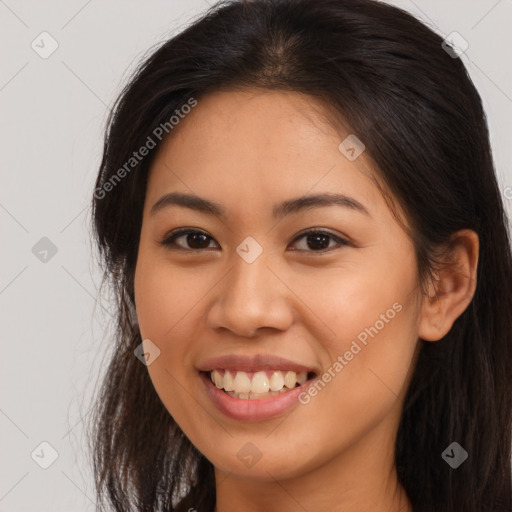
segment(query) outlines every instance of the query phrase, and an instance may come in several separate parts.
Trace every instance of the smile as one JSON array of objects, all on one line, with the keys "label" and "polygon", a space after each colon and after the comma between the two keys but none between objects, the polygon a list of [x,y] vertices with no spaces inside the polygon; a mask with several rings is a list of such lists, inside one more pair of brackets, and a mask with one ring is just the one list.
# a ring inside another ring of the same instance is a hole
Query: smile
[{"label": "smile", "polygon": [[[217,388],[226,392],[229,396],[239,399],[261,399],[279,395],[285,393],[294,388],[301,385],[308,380],[308,372],[304,371],[298,372],[292,371],[270,370],[266,371],[248,372],[240,370],[224,370],[214,370],[210,372],[210,378]],[[310,378],[314,375],[311,373]]]},{"label": "smile", "polygon": [[[207,395],[214,406],[226,417],[240,421],[259,421],[278,417],[300,404],[299,395],[304,392],[316,376],[314,372],[300,373],[289,371],[272,371],[254,372],[251,379],[251,372],[230,370],[227,376],[228,371],[214,370],[216,371],[201,371],[199,375]],[[268,390],[261,393],[252,391],[253,387],[257,390],[266,388],[268,382]],[[249,391],[238,392],[234,389],[244,389]],[[224,386],[228,388],[234,387],[232,391],[227,391]],[[303,380],[306,375],[306,380],[301,384],[298,379]],[[217,383],[212,382],[217,378]]]}]

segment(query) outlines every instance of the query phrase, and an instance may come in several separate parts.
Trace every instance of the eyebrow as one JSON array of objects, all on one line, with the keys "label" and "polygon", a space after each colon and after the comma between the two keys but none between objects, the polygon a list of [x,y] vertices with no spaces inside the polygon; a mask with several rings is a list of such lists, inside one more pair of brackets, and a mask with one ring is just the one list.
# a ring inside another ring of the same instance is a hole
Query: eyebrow
[{"label": "eyebrow", "polygon": [[[319,193],[321,194],[307,195],[287,200],[273,206],[273,218],[279,219],[291,214],[299,212],[307,209],[334,206],[340,206],[351,209],[371,217],[367,208],[354,198],[342,194],[332,193]],[[175,192],[164,195],[153,205],[150,212],[152,215],[166,207],[173,206],[178,206],[188,208],[200,212],[225,219],[227,215],[224,207],[218,203],[195,195]]]}]

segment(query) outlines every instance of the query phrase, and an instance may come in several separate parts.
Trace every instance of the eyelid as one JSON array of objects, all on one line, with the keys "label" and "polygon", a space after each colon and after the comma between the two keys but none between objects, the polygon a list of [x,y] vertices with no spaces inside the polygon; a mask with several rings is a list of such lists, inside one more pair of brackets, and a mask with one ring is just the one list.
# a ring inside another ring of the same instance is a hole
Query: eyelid
[{"label": "eyelid", "polygon": [[193,252],[200,252],[211,249],[199,249],[185,248],[178,246],[175,242],[176,239],[182,236],[189,234],[201,234],[205,235],[208,239],[215,240],[208,233],[198,228],[191,228],[183,227],[169,232],[165,234],[163,238],[159,243],[161,245],[168,248],[172,246],[172,250],[184,251]]},{"label": "eyelid", "polygon": [[330,231],[325,228],[319,227],[311,227],[313,228],[308,228],[298,233],[294,238],[291,243],[293,244],[310,234],[315,234],[326,235],[336,242],[336,246],[316,251],[312,250],[292,249],[292,251],[297,251],[309,255],[316,255],[320,256],[322,255],[326,255],[336,249],[339,249],[344,246],[352,246],[351,242],[345,237],[339,235]]},{"label": "eyelid", "polygon": [[349,243],[348,239],[339,234],[335,233],[331,231],[326,228],[320,227],[312,227],[301,231],[297,234],[293,240],[293,242],[302,237],[309,234],[314,234],[318,233],[328,235],[342,242]]}]

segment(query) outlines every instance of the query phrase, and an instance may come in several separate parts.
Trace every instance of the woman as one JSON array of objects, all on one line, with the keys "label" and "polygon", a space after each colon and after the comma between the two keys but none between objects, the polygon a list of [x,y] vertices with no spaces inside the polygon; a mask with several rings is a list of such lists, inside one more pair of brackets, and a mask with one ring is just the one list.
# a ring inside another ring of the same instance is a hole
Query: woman
[{"label": "woman", "polygon": [[115,350],[98,400],[93,448],[100,507],[109,503],[114,510],[243,511],[303,510],[451,512],[511,510],[510,456],[512,416],[511,401],[512,265],[506,220],[494,172],[485,117],[479,96],[459,58],[437,35],[403,10],[372,0],[223,1],[148,57],[121,95],[110,118],[93,204],[94,226],[102,260],[118,301],[118,329]]}]

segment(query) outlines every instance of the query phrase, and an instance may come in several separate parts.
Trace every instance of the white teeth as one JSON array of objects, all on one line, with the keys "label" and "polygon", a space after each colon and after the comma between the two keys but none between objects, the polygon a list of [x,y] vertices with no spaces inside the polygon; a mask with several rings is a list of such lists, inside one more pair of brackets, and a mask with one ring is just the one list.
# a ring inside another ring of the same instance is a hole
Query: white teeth
[{"label": "white teeth", "polygon": [[212,374],[214,381],[215,384],[220,390],[223,386],[223,379],[219,372],[218,371],[214,371]]},{"label": "white teeth", "polygon": [[273,373],[270,379],[270,387],[271,391],[280,391],[284,386],[284,379],[282,373],[283,372],[278,371]]},{"label": "white teeth", "polygon": [[296,373],[292,371],[288,371],[285,376],[284,379],[284,383],[287,388],[291,389],[295,387],[296,381]]},{"label": "white teeth", "polygon": [[234,381],[234,391],[238,393],[249,393],[251,390],[251,381],[247,373],[243,372],[237,372]]},{"label": "white teeth", "polygon": [[269,380],[265,372],[261,371],[255,373],[251,382],[251,392],[256,393],[264,393],[268,391],[270,386],[269,384]]},{"label": "white teeth", "polygon": [[297,383],[301,386],[307,379],[307,372],[281,371],[273,371],[269,379],[267,371],[259,371],[254,373],[251,379],[247,373],[243,371],[225,371],[223,376],[219,370],[212,370],[210,377],[217,388],[223,389],[231,396],[243,399],[249,399],[262,398],[279,394],[295,388]]},{"label": "white teeth", "polygon": [[229,371],[225,371],[223,381],[223,387],[225,391],[234,391],[234,380],[232,375]]}]

